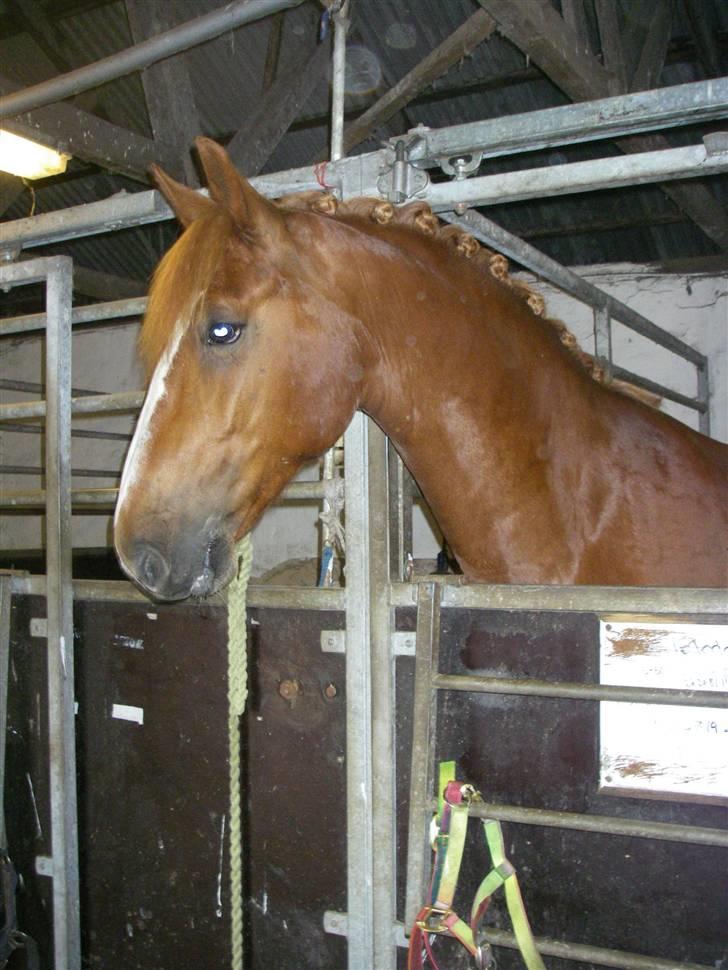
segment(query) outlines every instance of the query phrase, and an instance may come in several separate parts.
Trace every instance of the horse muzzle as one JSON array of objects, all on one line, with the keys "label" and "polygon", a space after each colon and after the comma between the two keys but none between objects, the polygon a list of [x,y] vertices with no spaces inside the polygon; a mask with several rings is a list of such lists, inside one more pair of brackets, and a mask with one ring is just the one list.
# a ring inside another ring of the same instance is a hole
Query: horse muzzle
[{"label": "horse muzzle", "polygon": [[175,601],[193,597],[206,597],[216,592],[228,582],[233,573],[233,560],[230,542],[219,534],[188,539],[176,544],[137,538],[131,543],[129,556],[117,544],[117,550],[122,567],[129,577],[146,593],[155,600]]}]

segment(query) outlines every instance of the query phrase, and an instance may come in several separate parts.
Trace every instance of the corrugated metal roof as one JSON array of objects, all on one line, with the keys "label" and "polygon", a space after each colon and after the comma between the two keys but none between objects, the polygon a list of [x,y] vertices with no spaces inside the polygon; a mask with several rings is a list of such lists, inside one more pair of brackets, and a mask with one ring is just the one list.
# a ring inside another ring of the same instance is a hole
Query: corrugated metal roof
[{"label": "corrugated metal roof", "polygon": [[[487,214],[565,263],[663,260],[715,253],[717,248],[656,186],[491,207]],[[418,98],[354,150],[363,151],[378,147],[379,141],[420,123],[435,127],[531,111],[569,102],[565,95],[538,71],[512,43],[495,34],[433,85],[428,97]],[[480,8],[474,0],[354,0],[350,38],[353,91],[346,106],[351,112],[363,111]],[[268,19],[239,29],[179,55],[189,70],[200,131],[224,141],[244,123],[261,99],[261,83],[272,21]],[[60,53],[75,67],[128,47],[132,41],[124,0],[44,0],[43,7],[58,36]],[[156,227],[72,242],[63,247],[85,266],[140,280],[147,279],[163,247],[175,236],[171,227]],[[308,120],[305,126],[295,126],[283,137],[264,170],[273,171],[309,163],[328,143],[328,83],[324,78],[301,111]],[[25,85],[54,75],[59,70],[9,10],[0,10],[0,72]],[[74,162],[71,177],[37,185],[37,211],[49,211],[101,198],[121,189],[138,192],[143,186]],[[81,103],[121,127],[150,138],[151,133],[141,77],[136,73],[81,97]],[[660,83],[678,84],[704,77],[681,0],[675,4],[671,48]],[[281,71],[307,46],[313,47],[321,6],[311,1],[284,14],[281,54]],[[703,0],[704,12],[728,72],[728,5],[720,0]],[[220,0],[166,0],[164,10],[171,23],[182,23],[220,6]],[[605,147],[587,143],[547,154],[538,162],[551,165],[602,154]],[[540,159],[530,155],[488,161],[489,172],[533,165]],[[728,200],[725,176],[708,180],[720,206]],[[2,217],[17,218],[28,213],[28,196],[23,194]],[[592,0],[584,0],[593,42],[598,39]],[[695,139],[695,133],[677,130],[669,134],[675,145]],[[619,0],[634,18],[642,8],[631,0]]]}]

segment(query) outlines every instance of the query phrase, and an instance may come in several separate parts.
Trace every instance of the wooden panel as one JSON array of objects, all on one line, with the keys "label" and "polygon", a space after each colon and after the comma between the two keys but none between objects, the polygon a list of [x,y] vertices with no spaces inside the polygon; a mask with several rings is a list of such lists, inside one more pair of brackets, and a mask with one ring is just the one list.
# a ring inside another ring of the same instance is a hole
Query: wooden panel
[{"label": "wooden panel", "polygon": [[[76,603],[79,787],[84,965],[191,970],[229,965],[228,827],[222,823],[227,810],[226,616],[221,607]],[[244,745],[249,787],[249,814],[245,821],[248,970],[293,964],[303,951],[316,955],[312,966],[334,970],[345,963],[345,940],[324,934],[323,913],[326,908],[345,908],[345,709],[343,657],[320,653],[320,632],[336,619],[330,614],[261,612],[250,636],[252,675]],[[48,853],[43,641],[28,637],[29,617],[42,614],[43,601],[14,597],[8,772],[11,852],[28,885],[20,904],[20,926],[39,940],[43,966],[48,961],[50,929],[49,881],[34,874],[35,855]],[[280,697],[279,684],[285,679],[298,681],[302,690],[294,705]],[[132,720],[113,716],[115,704],[131,708]],[[26,776],[32,779],[38,824]],[[334,684],[332,698],[324,689]]]}]

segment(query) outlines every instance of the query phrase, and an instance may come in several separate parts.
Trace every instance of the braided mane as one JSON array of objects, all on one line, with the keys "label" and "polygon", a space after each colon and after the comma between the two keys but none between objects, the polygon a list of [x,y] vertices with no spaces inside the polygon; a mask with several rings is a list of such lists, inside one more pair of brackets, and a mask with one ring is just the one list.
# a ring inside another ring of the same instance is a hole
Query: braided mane
[{"label": "braided mane", "polygon": [[350,215],[355,215],[381,225],[393,224],[413,228],[426,235],[442,241],[467,259],[482,267],[484,271],[506,285],[526,303],[533,314],[555,329],[561,342],[594,380],[658,408],[662,399],[628,383],[617,380],[607,381],[604,369],[594,358],[580,347],[576,338],[562,321],[547,316],[544,298],[525,283],[514,279],[509,272],[509,264],[506,257],[483,246],[473,235],[454,225],[441,223],[425,201],[417,201],[397,207],[385,200],[363,197],[342,202],[330,193],[313,190],[284,196],[276,200],[278,206],[285,210],[309,211],[333,218]]}]

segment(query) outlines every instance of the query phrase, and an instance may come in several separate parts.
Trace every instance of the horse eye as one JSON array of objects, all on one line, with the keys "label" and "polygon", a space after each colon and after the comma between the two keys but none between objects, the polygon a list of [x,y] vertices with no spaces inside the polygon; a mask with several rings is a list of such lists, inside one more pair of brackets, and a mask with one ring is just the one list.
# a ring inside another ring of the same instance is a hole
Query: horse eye
[{"label": "horse eye", "polygon": [[237,341],[243,329],[243,325],[224,322],[214,322],[209,327],[207,333],[207,344],[228,345]]}]

